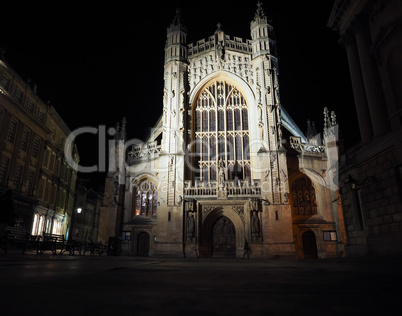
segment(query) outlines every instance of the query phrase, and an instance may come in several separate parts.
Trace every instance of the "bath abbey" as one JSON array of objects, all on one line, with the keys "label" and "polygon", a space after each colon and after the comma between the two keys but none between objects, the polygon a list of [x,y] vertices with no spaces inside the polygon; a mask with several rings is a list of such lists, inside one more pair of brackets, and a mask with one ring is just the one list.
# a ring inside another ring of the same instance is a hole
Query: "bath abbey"
[{"label": "bath abbey", "polygon": [[125,134],[125,119],[116,127],[115,149],[108,157],[115,162],[115,168],[108,173],[105,184],[105,198],[101,211],[99,239],[106,241],[109,236],[121,236],[121,253],[134,256],[217,257],[242,257],[247,243],[250,258],[292,257],[297,258],[324,258],[344,256],[345,231],[337,177],[338,169],[338,128],[335,112],[323,107],[324,129],[318,133],[303,133],[282,105],[280,99],[279,70],[274,31],[260,2],[250,24],[250,40],[226,34],[222,25],[218,24],[215,33],[193,43],[187,43],[187,29],[178,10],[167,30],[163,76],[164,86],[160,107],[160,118],[144,143],[130,141]]}]

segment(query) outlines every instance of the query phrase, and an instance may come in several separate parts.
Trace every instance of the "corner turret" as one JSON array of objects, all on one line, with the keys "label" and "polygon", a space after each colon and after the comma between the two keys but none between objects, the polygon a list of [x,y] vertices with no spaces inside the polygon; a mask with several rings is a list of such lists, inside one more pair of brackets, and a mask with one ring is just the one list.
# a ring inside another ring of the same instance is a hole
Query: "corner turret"
[{"label": "corner turret", "polygon": [[165,47],[165,65],[170,61],[187,61],[188,51],[186,43],[187,39],[187,28],[182,22],[182,18],[180,13],[180,9],[176,9],[176,14],[171,24],[167,29],[167,39]]},{"label": "corner turret", "polygon": [[253,59],[261,55],[272,55],[276,57],[276,44],[273,28],[269,23],[268,19],[264,11],[262,6],[262,2],[259,1],[257,4],[257,10],[254,18],[252,22],[250,27],[251,31],[252,44],[253,50]]}]

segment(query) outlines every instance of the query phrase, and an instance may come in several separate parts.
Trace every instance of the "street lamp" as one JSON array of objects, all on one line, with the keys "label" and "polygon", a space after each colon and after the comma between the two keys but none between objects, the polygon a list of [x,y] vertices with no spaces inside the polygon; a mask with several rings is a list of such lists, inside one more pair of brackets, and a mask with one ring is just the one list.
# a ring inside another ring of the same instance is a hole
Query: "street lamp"
[{"label": "street lamp", "polygon": [[347,184],[351,190],[355,190],[361,187],[366,184],[373,183],[378,183],[378,181],[376,177],[374,176],[370,176],[361,181],[354,179],[352,175],[348,174],[346,181],[345,180],[345,185]]},{"label": "street lamp", "polygon": [[78,209],[76,210],[79,215],[82,211],[82,208],[78,207],[80,208],[76,208]]}]

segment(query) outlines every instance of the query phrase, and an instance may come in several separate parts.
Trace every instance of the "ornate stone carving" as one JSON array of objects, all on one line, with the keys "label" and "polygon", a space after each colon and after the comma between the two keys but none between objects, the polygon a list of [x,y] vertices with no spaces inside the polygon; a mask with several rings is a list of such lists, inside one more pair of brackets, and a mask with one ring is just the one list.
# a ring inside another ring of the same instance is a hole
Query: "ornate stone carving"
[{"label": "ornate stone carving", "polygon": [[236,212],[238,214],[244,224],[244,207],[242,206],[232,206],[232,210]]}]

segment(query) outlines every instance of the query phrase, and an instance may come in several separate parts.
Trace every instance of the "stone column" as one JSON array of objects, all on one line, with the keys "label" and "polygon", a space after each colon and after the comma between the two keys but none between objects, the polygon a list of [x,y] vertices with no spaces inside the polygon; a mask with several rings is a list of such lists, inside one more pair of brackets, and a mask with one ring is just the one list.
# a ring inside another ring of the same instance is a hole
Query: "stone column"
[{"label": "stone column", "polygon": [[355,29],[355,35],[360,61],[361,71],[362,73],[371,120],[374,136],[377,137],[384,135],[389,129],[389,123],[387,119],[388,115],[381,84],[379,80],[379,76],[377,66],[373,56],[370,53],[371,41],[367,26],[366,16],[357,17],[357,21],[353,25]]},{"label": "stone column", "polygon": [[354,38],[352,34],[348,33],[345,33],[339,42],[345,47],[347,54],[352,85],[354,96],[355,104],[358,120],[362,143],[364,144],[370,142],[372,138],[373,134],[370,115],[367,102],[363,80],[361,70],[358,52],[356,43]]}]

